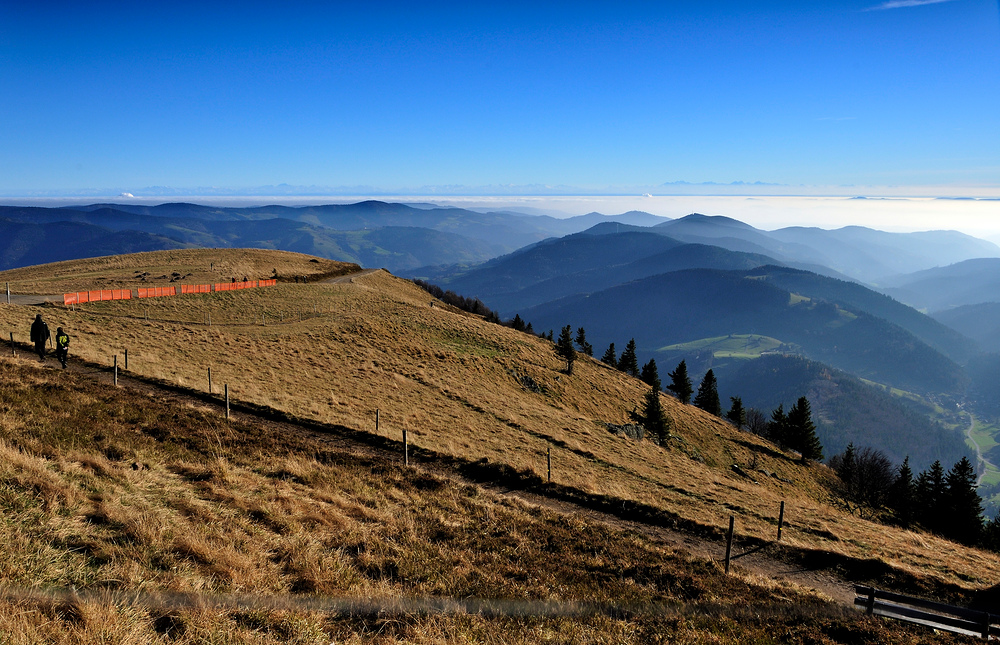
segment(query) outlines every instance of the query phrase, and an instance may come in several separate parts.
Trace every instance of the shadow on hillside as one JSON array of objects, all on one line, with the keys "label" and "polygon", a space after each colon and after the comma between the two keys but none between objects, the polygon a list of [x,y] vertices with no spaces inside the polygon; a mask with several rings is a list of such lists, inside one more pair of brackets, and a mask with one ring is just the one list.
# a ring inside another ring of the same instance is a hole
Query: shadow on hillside
[{"label": "shadow on hillside", "polygon": [[735,439],[733,442],[744,447],[751,451],[777,459],[783,460],[792,463],[798,463],[800,459],[788,455],[775,448],[754,443],[741,439]]}]

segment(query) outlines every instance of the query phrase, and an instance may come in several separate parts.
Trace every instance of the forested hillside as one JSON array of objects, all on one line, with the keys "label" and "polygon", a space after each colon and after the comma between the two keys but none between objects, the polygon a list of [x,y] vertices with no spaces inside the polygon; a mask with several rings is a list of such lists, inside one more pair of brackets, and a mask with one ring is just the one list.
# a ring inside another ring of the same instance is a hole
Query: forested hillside
[{"label": "forested hillside", "polygon": [[962,434],[948,429],[928,418],[927,414],[885,391],[883,387],[870,385],[846,373],[800,357],[777,355],[765,355],[758,359],[734,362],[714,368],[722,400],[728,402],[730,396],[740,396],[745,407],[755,407],[768,415],[780,404],[787,408],[800,396],[806,396],[811,403],[818,434],[828,456],[842,452],[850,442],[857,446],[869,446],[882,451],[895,463],[900,463],[909,455],[911,465],[918,470],[927,468],[935,459],[950,465],[969,453]]},{"label": "forested hillside", "polygon": [[870,315],[824,301],[805,299],[755,277],[753,273],[700,270],[685,270],[650,277],[593,294],[569,297],[526,310],[520,315],[540,330],[561,328],[565,324],[585,327],[592,344],[599,348],[634,337],[642,355],[648,356],[663,346],[738,332],[761,334],[799,345],[808,357],[874,380],[914,391],[960,393],[966,380],[958,365],[900,327]]}]

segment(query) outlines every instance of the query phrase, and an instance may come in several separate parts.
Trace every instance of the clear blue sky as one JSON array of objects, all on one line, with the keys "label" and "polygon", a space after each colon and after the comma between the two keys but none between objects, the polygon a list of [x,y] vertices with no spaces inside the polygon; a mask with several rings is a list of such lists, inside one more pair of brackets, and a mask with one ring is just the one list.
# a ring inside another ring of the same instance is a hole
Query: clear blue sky
[{"label": "clear blue sky", "polygon": [[1000,185],[1000,11],[997,0],[776,2],[531,3],[484,7],[477,3],[352,3],[344,8],[322,3],[0,3],[0,195],[99,189],[140,191],[148,186],[246,188],[280,183],[381,190],[486,186],[655,187],[674,181],[877,186]]}]

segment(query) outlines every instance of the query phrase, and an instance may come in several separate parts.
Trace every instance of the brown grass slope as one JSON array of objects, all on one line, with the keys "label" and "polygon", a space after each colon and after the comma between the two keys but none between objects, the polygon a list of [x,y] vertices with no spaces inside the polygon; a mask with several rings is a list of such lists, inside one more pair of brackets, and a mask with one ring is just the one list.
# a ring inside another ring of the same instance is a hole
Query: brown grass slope
[{"label": "brown grass slope", "polygon": [[[939,642],[928,634],[874,621],[791,588],[744,574],[726,576],[718,565],[658,546],[641,536],[501,498],[482,489],[332,447],[321,435],[290,433],[263,421],[225,421],[214,407],[179,405],[167,395],[112,388],[88,374],[50,369],[28,359],[0,359],[0,574],[5,586],[0,601],[1,643],[230,643],[458,643],[606,642],[610,643]],[[459,604],[463,599],[499,599],[486,614]],[[456,599],[452,612],[428,611],[428,599]]]},{"label": "brown grass slope", "polygon": [[[911,586],[973,590],[993,584],[1000,570],[994,557],[928,536],[876,526],[839,511],[829,504],[823,483],[826,468],[800,466],[793,457],[698,410],[664,397],[663,403],[674,426],[668,448],[611,435],[603,423],[622,423],[644,394],[644,385],[592,360],[579,360],[571,376],[564,374],[551,344],[436,304],[423,291],[382,271],[327,284],[284,284],[264,289],[89,305],[77,311],[0,306],[0,323],[22,340],[35,311],[44,311],[51,326],[62,325],[73,335],[73,355],[105,366],[128,348],[131,372],[204,391],[210,366],[216,390],[228,382],[234,398],[320,422],[374,433],[375,409],[380,410],[379,434],[396,441],[405,427],[412,443],[431,454],[448,455],[468,463],[482,460],[544,475],[546,449],[552,446],[555,483],[583,499],[656,511],[704,534],[717,534],[736,513],[741,540],[772,541],[779,501],[787,502],[785,548],[797,557],[843,566],[870,579],[884,573]],[[91,274],[96,279],[123,281],[143,268],[130,256]],[[30,277],[37,283],[63,287],[40,267]],[[284,271],[291,274],[316,265],[300,255]],[[229,462],[241,448],[233,446],[216,454]],[[754,481],[732,472],[734,463],[754,473]],[[177,266],[157,264],[168,276]]]}]

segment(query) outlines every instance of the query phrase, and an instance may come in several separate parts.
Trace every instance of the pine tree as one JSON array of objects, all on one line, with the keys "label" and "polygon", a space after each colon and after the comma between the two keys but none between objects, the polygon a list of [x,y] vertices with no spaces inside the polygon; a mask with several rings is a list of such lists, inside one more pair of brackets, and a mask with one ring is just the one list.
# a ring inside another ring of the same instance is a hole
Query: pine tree
[{"label": "pine tree", "polygon": [[731,407],[725,416],[728,420],[741,430],[747,425],[747,416],[746,411],[743,407],[741,397],[737,396],[731,396]]},{"label": "pine tree", "polygon": [[576,360],[576,351],[573,346],[572,330],[570,325],[566,325],[562,330],[559,338],[556,344],[556,353],[567,361],[566,373],[571,376],[574,361]]},{"label": "pine tree", "polygon": [[586,340],[584,327],[579,327],[577,331],[576,342],[579,347],[581,352],[588,356],[593,356],[593,347]]},{"label": "pine tree", "polygon": [[636,345],[633,337],[628,343],[618,362],[618,369],[632,376],[639,377],[639,368],[636,355]]},{"label": "pine tree", "polygon": [[843,500],[846,504],[848,508],[852,512],[851,505],[857,501],[856,487],[856,451],[852,441],[850,442],[842,455],[836,456],[831,459],[833,468],[838,475],[841,481],[840,493]]},{"label": "pine tree", "polygon": [[946,489],[943,468],[939,460],[934,462],[928,470],[921,472],[917,479],[916,485],[917,499],[917,521],[932,532],[941,532],[945,523],[946,511],[944,506]]},{"label": "pine tree", "polygon": [[671,392],[683,403],[688,403],[693,392],[693,387],[687,372],[686,361],[682,360],[674,370],[668,374],[672,382],[666,388]]},{"label": "pine tree", "polygon": [[977,491],[977,478],[974,467],[964,455],[945,476],[945,484],[946,488],[944,506],[948,511],[948,519],[943,531],[946,536],[967,545],[977,544],[983,529],[983,515],[982,501]]},{"label": "pine tree", "polygon": [[602,357],[601,361],[606,364],[617,368],[617,360],[615,346],[613,342],[612,342]]},{"label": "pine tree", "polygon": [[642,381],[658,390],[662,388],[655,360],[651,358],[642,368],[640,378]]},{"label": "pine tree", "polygon": [[789,411],[787,418],[789,443],[791,448],[800,452],[802,462],[823,460],[822,446],[815,432],[815,426],[812,421],[810,405],[805,396],[799,398]]},{"label": "pine tree", "polygon": [[509,326],[517,331],[525,331],[525,324],[523,320],[517,313],[514,318],[510,321]]},{"label": "pine tree", "polygon": [[722,416],[721,405],[717,389],[717,382],[713,370],[709,369],[703,378],[693,402],[695,406],[700,408],[716,416]]},{"label": "pine tree", "polygon": [[655,436],[662,447],[666,447],[669,436],[669,423],[665,416],[660,399],[660,388],[654,384],[647,392],[644,399],[642,418],[642,423],[646,430],[651,436]]},{"label": "pine tree", "polygon": [[907,456],[899,467],[897,476],[890,490],[889,503],[896,523],[903,528],[909,528],[915,519],[916,509],[916,486]]},{"label": "pine tree", "polygon": [[526,333],[534,335],[535,333],[533,328],[532,323],[528,322],[525,327],[524,331]]},{"label": "pine tree", "polygon": [[771,417],[767,427],[767,435],[770,440],[779,445],[783,446],[787,446],[787,439],[788,429],[787,416],[783,408],[783,404],[779,404],[779,406],[772,411]]}]

